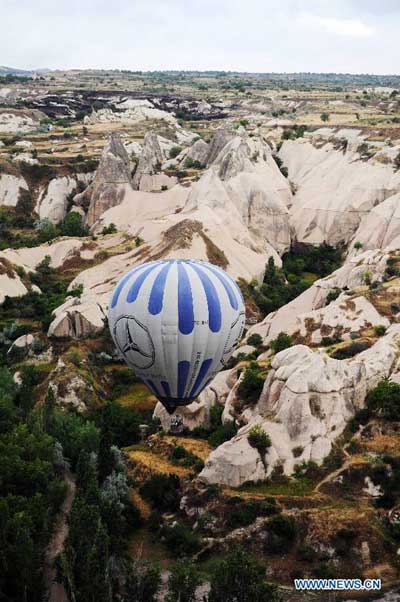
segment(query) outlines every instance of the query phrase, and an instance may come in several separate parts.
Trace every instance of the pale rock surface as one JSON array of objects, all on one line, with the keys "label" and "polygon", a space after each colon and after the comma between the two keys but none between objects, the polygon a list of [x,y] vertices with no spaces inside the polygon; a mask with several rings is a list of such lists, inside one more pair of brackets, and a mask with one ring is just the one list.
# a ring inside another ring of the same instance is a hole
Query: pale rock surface
[{"label": "pale rock surface", "polygon": [[361,242],[363,250],[372,249],[383,249],[387,247],[400,248],[400,192],[390,197],[372,209],[362,220],[358,228],[350,245],[350,251],[351,255],[357,255],[357,251],[354,247],[354,242]]},{"label": "pale rock surface", "polygon": [[400,190],[400,172],[394,172],[392,165],[385,165],[371,160],[367,162],[361,161],[358,153],[354,150],[335,150],[334,143],[326,142],[318,149],[309,139],[301,138],[294,141],[284,141],[279,154],[289,172],[289,178],[296,188],[291,209],[291,224],[294,230],[296,239],[301,242],[317,244],[324,242],[335,246],[342,241],[347,242],[352,239],[362,219],[377,205]]},{"label": "pale rock surface", "polygon": [[130,158],[131,157],[133,156],[138,158],[142,151],[142,145],[135,141],[131,141],[133,142],[124,142],[124,145],[127,152]]},{"label": "pale rock surface", "polygon": [[26,112],[0,112],[0,133],[14,134],[17,133],[27,133],[35,129],[39,126],[40,118],[44,118],[46,116],[38,111]]},{"label": "pale rock surface", "polygon": [[22,267],[27,271],[34,271],[36,267],[46,256],[50,256],[50,263],[51,267],[56,268],[61,267],[67,259],[77,254],[85,243],[84,239],[78,237],[77,239],[64,237],[55,242],[49,242],[39,246],[30,248],[8,249],[0,252],[0,258],[4,258],[16,265]]},{"label": "pale rock surface", "polygon": [[118,136],[114,134],[110,138],[103,151],[101,159],[93,181],[85,191],[75,196],[73,201],[78,205],[88,205],[87,222],[91,227],[105,211],[110,208],[120,204],[128,193],[132,190],[132,183],[131,179],[129,158],[125,148]]},{"label": "pale rock surface", "polygon": [[66,301],[53,312],[54,318],[49,327],[48,334],[49,337],[63,338],[81,338],[100,333],[104,328],[106,321],[106,316],[102,309],[101,305],[94,299],[91,301],[81,301],[77,298],[73,297],[68,297]]},{"label": "pale rock surface", "polygon": [[257,349],[253,346],[248,344],[244,344],[244,345],[239,346],[232,354],[233,357],[237,357],[239,354],[243,354],[248,355],[254,352]]},{"label": "pale rock surface", "polygon": [[15,207],[17,204],[20,197],[21,190],[28,191],[28,186],[25,180],[22,176],[16,176],[8,174],[0,174],[0,205]]},{"label": "pale rock surface", "polygon": [[[162,120],[174,126],[177,126],[177,121],[175,116],[171,113],[150,106],[146,106],[143,102],[139,105],[129,107],[128,105],[120,106],[124,104],[122,102],[119,107],[125,109],[121,112],[116,112],[109,108],[104,108],[97,111],[93,111],[91,115],[84,118],[84,123],[87,124],[110,123],[114,122],[129,123],[137,123],[147,119]],[[133,99],[129,99],[127,102],[131,103]]]},{"label": "pale rock surface", "polygon": [[[155,194],[133,189],[128,183],[123,199],[116,198],[116,184],[109,185],[112,202],[97,204],[92,197],[88,215],[89,224],[96,220],[96,232],[111,223],[134,237],[140,235],[146,243],[138,249],[105,261],[100,265],[82,272],[70,286],[81,284],[85,290],[79,303],[91,305],[99,304],[106,311],[110,293],[118,280],[130,267],[153,258],[193,258],[214,261],[219,258],[223,267],[236,279],[241,277],[247,280],[261,277],[268,257],[273,255],[278,266],[281,260],[275,248],[282,252],[290,245],[289,218],[286,204],[291,195],[287,180],[282,176],[271,154],[270,147],[258,138],[249,138],[244,131],[237,137],[218,129],[216,142],[211,140],[210,149],[218,150],[223,141],[229,140],[226,150],[219,151],[213,164],[190,189],[178,185],[169,190]],[[157,136],[148,134],[137,173],[139,184],[146,171],[157,169],[162,153]],[[100,166],[91,188],[96,189],[103,166]]]},{"label": "pale rock surface", "polygon": [[364,480],[365,484],[365,488],[364,486],[363,491],[364,492],[368,495],[374,498],[381,497],[383,494],[380,485],[375,485],[372,480],[369,476],[366,476]]},{"label": "pale rock surface", "polygon": [[58,406],[68,410],[72,408],[78,412],[84,412],[87,408],[83,399],[85,393],[93,393],[93,388],[78,374],[71,375],[63,361],[59,361],[54,371],[51,373],[49,387],[53,392]]},{"label": "pale rock surface", "polygon": [[[58,223],[65,218],[67,210],[68,196],[75,191],[77,184],[77,178],[69,176],[64,176],[50,180],[48,185],[40,194],[35,209],[41,219],[47,218],[54,223]],[[89,179],[86,174],[81,174],[78,179],[88,185]]]},{"label": "pale rock surface", "polygon": [[139,161],[133,179],[133,185],[134,189],[149,192],[159,190],[164,186],[170,188],[177,183],[176,177],[170,177],[165,174],[160,173],[162,165],[165,159],[165,155],[161,147],[159,137],[153,132],[147,132],[144,138],[142,151],[139,157]]},{"label": "pale rock surface", "polygon": [[14,272],[14,277],[10,277],[7,273],[1,274],[0,272],[0,305],[4,302],[6,296],[13,297],[17,297],[25,295],[28,291],[27,287],[24,284],[18,275]]},{"label": "pale rock surface", "polygon": [[266,343],[276,338],[280,332],[293,333],[299,328],[298,316],[324,307],[329,292],[337,288],[342,289],[346,287],[350,290],[365,283],[365,273],[370,275],[371,281],[381,281],[385,271],[389,254],[378,249],[364,252],[347,260],[344,265],[325,278],[317,280],[305,291],[292,301],[266,316],[262,322],[251,327],[248,332],[248,336],[255,333],[260,334]]},{"label": "pale rock surface", "polygon": [[187,149],[186,155],[191,157],[195,161],[199,161],[201,165],[206,165],[208,158],[209,150],[209,146],[203,139],[198,139],[194,144]]},{"label": "pale rock surface", "polygon": [[[313,352],[306,346],[298,345],[278,353],[274,358],[261,395],[255,410],[258,414],[229,441],[219,447],[211,453],[199,478],[207,483],[219,483],[230,486],[238,486],[244,482],[263,479],[270,474],[277,463],[282,464],[285,474],[291,474],[296,464],[311,460],[319,463],[329,454],[333,442],[343,431],[347,422],[364,403],[366,393],[382,379],[389,375],[396,359],[400,337],[400,325],[393,325],[375,345],[351,359],[341,361],[330,358],[323,352]],[[259,453],[248,444],[248,433],[254,424],[259,424],[271,438],[271,446],[266,454],[265,465]],[[294,448],[301,449],[301,454],[293,455]]]},{"label": "pale rock surface", "polygon": [[336,300],[324,308],[307,313],[302,314],[297,317],[295,329],[293,332],[288,332],[288,334],[298,331],[301,337],[306,339],[311,336],[311,342],[315,344],[319,344],[324,336],[331,337],[337,336],[345,340],[350,338],[350,333],[358,333],[364,329],[380,325],[387,327],[391,324],[386,317],[380,315],[372,304],[365,297],[361,296],[350,299],[343,295]]},{"label": "pale rock surface", "polygon": [[34,336],[31,334],[24,334],[17,338],[12,344],[7,353],[11,353],[14,349],[27,349],[33,345],[34,341]]},{"label": "pale rock surface", "polygon": [[19,163],[27,163],[31,165],[35,165],[39,164],[39,160],[33,157],[31,153],[27,152],[22,152],[12,157],[12,161]]},{"label": "pale rock surface", "polygon": [[26,149],[26,150],[30,150],[34,149],[34,146],[32,142],[27,140],[20,140],[22,141],[17,141],[15,144],[15,146]]}]

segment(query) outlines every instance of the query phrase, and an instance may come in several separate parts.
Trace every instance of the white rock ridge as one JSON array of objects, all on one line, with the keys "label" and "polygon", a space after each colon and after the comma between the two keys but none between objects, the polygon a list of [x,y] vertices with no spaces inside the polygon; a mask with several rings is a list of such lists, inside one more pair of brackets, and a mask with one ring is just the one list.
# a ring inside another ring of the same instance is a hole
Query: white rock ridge
[{"label": "white rock ridge", "polygon": [[[382,379],[389,375],[397,356],[400,339],[400,325],[391,326],[385,336],[369,349],[349,360],[337,360],[330,358],[323,352],[314,352],[306,346],[299,345],[280,352],[274,358],[260,398],[249,422],[234,438],[219,447],[211,453],[199,478],[207,483],[219,483],[236,487],[247,481],[255,481],[266,478],[277,464],[282,464],[285,474],[291,474],[296,464],[311,460],[319,463],[329,454],[333,442],[343,431],[348,421],[364,403],[366,393]],[[264,459],[248,442],[248,433],[254,424],[259,424],[271,438],[271,445]]]},{"label": "white rock ridge", "polygon": [[352,239],[362,219],[377,205],[400,190],[400,172],[395,172],[391,164],[383,164],[373,160],[366,162],[362,161],[356,150],[336,150],[333,142],[327,142],[318,148],[306,138],[300,138],[294,141],[290,140],[284,141],[279,154],[289,173],[289,178],[296,189],[291,210],[291,223],[297,240],[304,243],[317,244],[324,242],[335,246],[342,241],[347,242]]},{"label": "white rock ridge", "polygon": [[16,207],[20,198],[21,190],[28,191],[28,186],[25,180],[22,176],[18,176],[7,174],[0,174],[0,206],[2,205],[12,207]]}]

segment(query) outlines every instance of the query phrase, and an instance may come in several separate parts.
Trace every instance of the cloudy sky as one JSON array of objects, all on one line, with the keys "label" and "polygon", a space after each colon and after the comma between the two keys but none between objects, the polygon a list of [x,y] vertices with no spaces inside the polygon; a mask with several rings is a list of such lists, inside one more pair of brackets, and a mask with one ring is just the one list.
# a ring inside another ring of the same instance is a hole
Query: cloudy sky
[{"label": "cloudy sky", "polygon": [[292,72],[301,71],[393,74],[400,72],[400,0],[69,0],[0,0],[0,64],[20,68],[115,68],[148,70],[161,69],[217,69],[260,72]]}]

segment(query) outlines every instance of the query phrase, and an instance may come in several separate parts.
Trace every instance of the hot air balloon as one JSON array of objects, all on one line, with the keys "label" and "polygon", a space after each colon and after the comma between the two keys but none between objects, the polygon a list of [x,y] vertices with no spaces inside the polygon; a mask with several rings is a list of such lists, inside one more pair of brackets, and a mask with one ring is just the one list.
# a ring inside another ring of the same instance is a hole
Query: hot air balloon
[{"label": "hot air balloon", "polygon": [[221,269],[207,262],[191,260],[159,260],[138,265],[122,277],[114,289],[109,306],[109,327],[116,346],[128,365],[162,403],[171,415],[178,406],[190,404],[225,365],[242,335],[245,321],[245,311],[243,297],[235,281]]}]

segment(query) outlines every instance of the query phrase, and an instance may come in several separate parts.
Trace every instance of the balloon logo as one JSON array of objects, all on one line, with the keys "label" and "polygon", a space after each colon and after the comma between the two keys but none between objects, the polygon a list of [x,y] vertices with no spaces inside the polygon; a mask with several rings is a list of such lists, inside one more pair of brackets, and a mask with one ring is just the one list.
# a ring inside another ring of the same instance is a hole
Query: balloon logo
[{"label": "balloon logo", "polygon": [[171,413],[179,406],[191,403],[223,367],[241,338],[245,321],[245,309],[241,291],[233,279],[221,269],[206,262],[191,260],[159,260],[137,266],[122,277],[114,289],[110,302],[109,313],[109,327],[115,344],[128,365]]}]

